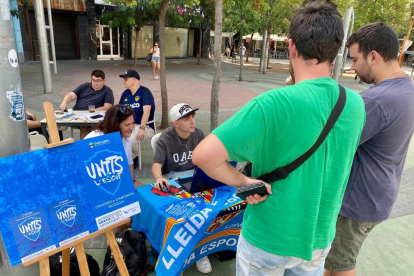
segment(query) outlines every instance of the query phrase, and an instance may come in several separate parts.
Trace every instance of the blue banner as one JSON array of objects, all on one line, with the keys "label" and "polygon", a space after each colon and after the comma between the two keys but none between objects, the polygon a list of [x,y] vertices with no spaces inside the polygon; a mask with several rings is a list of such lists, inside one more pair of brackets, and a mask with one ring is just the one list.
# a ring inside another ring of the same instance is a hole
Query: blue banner
[{"label": "blue banner", "polygon": [[[119,133],[114,133],[54,148],[39,150],[0,159],[0,229],[10,261],[12,266],[35,257],[54,247],[61,246],[140,212],[140,208],[137,198],[121,138]],[[23,218],[27,218],[25,227],[18,227]],[[19,234],[20,229],[28,229],[26,236]],[[41,231],[35,230],[40,220],[41,221]]]},{"label": "blue banner", "polygon": [[132,228],[137,231],[144,232],[152,246],[160,253],[156,266],[156,275],[179,275],[189,266],[201,258],[217,251],[230,250],[236,250],[238,238],[240,231],[245,204],[235,194],[235,189],[225,186],[193,194],[189,194],[174,181],[170,179],[171,188],[169,192],[163,192],[156,189],[151,185],[137,188],[138,196],[143,211],[134,217]]}]

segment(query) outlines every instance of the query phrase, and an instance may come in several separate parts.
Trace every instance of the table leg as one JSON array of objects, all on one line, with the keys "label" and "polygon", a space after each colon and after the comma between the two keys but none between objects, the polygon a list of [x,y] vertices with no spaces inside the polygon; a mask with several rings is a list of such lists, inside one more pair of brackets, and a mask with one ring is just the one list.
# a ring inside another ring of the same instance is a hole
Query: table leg
[{"label": "table leg", "polygon": [[49,134],[47,130],[47,125],[42,123],[41,125],[41,129],[42,133],[46,138],[48,141],[49,139]]}]

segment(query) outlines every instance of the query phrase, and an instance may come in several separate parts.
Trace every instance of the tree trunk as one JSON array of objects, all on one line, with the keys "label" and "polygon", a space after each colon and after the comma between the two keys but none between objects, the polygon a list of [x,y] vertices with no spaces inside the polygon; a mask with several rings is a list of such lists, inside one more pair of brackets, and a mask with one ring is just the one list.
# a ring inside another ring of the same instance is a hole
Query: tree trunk
[{"label": "tree trunk", "polygon": [[254,33],[251,35],[250,44],[249,42],[249,47],[246,54],[246,63],[248,63],[249,54],[251,51],[251,47],[253,43],[253,39]]},{"label": "tree trunk", "polygon": [[264,41],[265,47],[264,57],[263,66],[263,74],[266,74],[269,61],[268,52],[269,47],[270,35],[268,35],[266,41]]},{"label": "tree trunk", "polygon": [[202,23],[200,23],[199,26],[199,47],[198,56],[198,60],[197,64],[200,65],[201,63],[201,58],[202,44],[202,40],[203,36],[202,31]]},{"label": "tree trunk", "polygon": [[[268,33],[266,45],[266,53],[265,53],[267,57],[266,59],[267,63],[266,61],[266,66],[263,67],[267,69],[272,69],[269,66],[269,56],[270,40],[271,32],[272,28],[272,24],[271,23],[268,27]],[[264,75],[266,72],[267,71],[264,71]]]},{"label": "tree trunk", "polygon": [[265,21],[264,25],[265,27],[263,29],[263,35],[262,40],[261,55],[259,68],[259,72],[262,72],[265,62],[265,51],[267,36],[267,30],[266,26],[267,24]]},{"label": "tree trunk", "polygon": [[240,59],[240,66],[239,77],[239,81],[240,81],[244,80],[242,78],[242,72],[243,62],[242,49],[242,45],[241,40],[242,42],[242,36],[240,36],[239,45],[239,49],[240,49],[239,53]]},{"label": "tree trunk", "polygon": [[214,38],[215,36],[214,45],[214,73],[212,85],[211,96],[211,104],[210,109],[211,113],[210,124],[210,131],[214,130],[218,125],[219,101],[219,94],[221,79],[221,53],[222,31],[222,18],[223,0],[215,0],[215,29]]},{"label": "tree trunk", "polygon": [[138,47],[138,36],[140,28],[137,28],[136,26],[135,31],[135,40],[134,55],[134,66],[138,65],[137,64]]},{"label": "tree trunk", "polygon": [[165,52],[165,18],[166,14],[169,4],[169,0],[162,0],[159,18],[159,35],[160,57],[160,83],[162,103],[162,113],[161,128],[164,129],[168,127],[168,98],[166,80],[166,75]]}]

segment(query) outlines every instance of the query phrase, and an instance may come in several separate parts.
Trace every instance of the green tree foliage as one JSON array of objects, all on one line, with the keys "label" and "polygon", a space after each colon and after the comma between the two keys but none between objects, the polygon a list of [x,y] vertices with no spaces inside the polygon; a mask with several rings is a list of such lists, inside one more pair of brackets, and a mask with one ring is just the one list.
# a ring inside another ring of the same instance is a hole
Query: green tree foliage
[{"label": "green tree foliage", "polygon": [[343,16],[346,9],[353,6],[355,14],[354,31],[370,23],[377,22],[382,22],[391,26],[397,33],[401,37],[405,36],[408,29],[411,10],[410,7],[411,0],[334,0],[332,1],[338,5],[338,9]]},{"label": "green tree foliage", "polygon": [[228,32],[232,32],[237,33],[242,36],[258,32],[261,26],[260,10],[260,6],[256,1],[252,0],[238,0],[234,1],[229,1],[223,8],[223,31]]},{"label": "green tree foliage", "polygon": [[[183,1],[175,1],[175,6],[176,10],[170,9],[166,16],[170,19],[171,23],[176,25],[177,20],[182,27],[188,27],[192,24],[194,26],[198,26],[199,34],[200,37],[203,37],[202,30],[203,26],[210,25],[210,26],[214,24],[215,8],[215,2],[211,0],[199,0],[195,1],[185,0]],[[201,55],[202,41],[200,38],[198,48],[198,63],[196,64],[201,64]]]},{"label": "green tree foliage", "polygon": [[111,26],[112,28],[116,28],[120,27],[127,31],[135,31],[136,39],[135,43],[134,56],[134,65],[138,64],[137,63],[138,39],[138,34],[140,29],[144,26],[146,22],[157,19],[159,14],[161,3],[160,1],[146,0],[135,1],[127,0],[107,0],[107,4],[108,3],[115,5],[114,10],[109,10],[104,13],[99,19],[101,23]]}]

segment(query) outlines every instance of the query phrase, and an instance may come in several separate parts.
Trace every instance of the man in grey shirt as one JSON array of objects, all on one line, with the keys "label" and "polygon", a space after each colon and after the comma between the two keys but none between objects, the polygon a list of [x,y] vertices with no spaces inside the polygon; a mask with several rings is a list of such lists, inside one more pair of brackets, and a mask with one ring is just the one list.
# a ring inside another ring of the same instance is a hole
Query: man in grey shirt
[{"label": "man in grey shirt", "polygon": [[352,66],[361,80],[367,83],[375,83],[373,87],[361,93],[365,103],[366,115],[366,123],[362,133],[343,200],[336,228],[336,235],[325,263],[325,276],[340,276],[356,275],[356,260],[360,249],[369,232],[378,224],[389,217],[399,191],[399,185],[407,152],[414,128],[414,86],[412,80],[401,69],[397,61],[397,55],[399,48],[398,37],[392,28],[382,23],[373,23],[363,27],[351,36],[347,42],[353,62]]},{"label": "man in grey shirt", "polygon": [[193,151],[200,141],[205,138],[202,131],[195,127],[195,112],[199,109],[193,109],[188,105],[184,103],[174,105],[170,111],[170,117],[173,123],[173,125],[163,131],[156,144],[156,148],[152,168],[152,173],[156,181],[156,187],[160,189],[164,182],[166,184],[169,182],[165,179],[177,177],[174,173],[179,172],[183,175],[192,174],[192,170],[196,167],[192,162],[192,155]]},{"label": "man in grey shirt", "polygon": [[[169,186],[167,179],[192,174],[196,166],[192,163],[192,153],[195,148],[205,137],[202,131],[195,127],[195,112],[199,109],[193,109],[187,104],[181,103],[172,107],[170,111],[170,115],[173,125],[163,131],[156,144],[154,159],[153,158],[152,173],[156,182],[155,187],[160,190]],[[196,266],[199,271],[203,273],[209,273],[212,269],[208,258],[205,257],[196,262]]]}]

